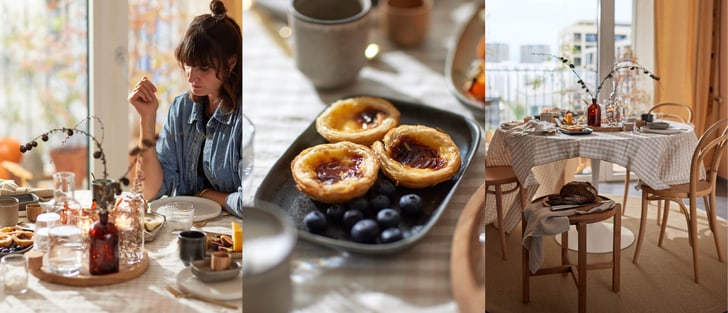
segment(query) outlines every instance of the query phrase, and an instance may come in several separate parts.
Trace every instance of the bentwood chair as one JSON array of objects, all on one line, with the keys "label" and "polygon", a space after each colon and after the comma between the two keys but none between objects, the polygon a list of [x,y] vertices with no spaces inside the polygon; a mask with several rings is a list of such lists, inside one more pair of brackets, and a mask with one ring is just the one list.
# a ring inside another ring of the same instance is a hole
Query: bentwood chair
[{"label": "bentwood chair", "polygon": [[[658,113],[662,114],[661,119],[683,123],[692,123],[693,112],[691,107],[685,104],[670,102],[663,102],[655,105],[647,111],[650,114]],[[627,205],[629,187],[630,185],[630,169],[626,167],[624,185],[624,194],[622,204],[623,211],[622,212],[623,216]],[[660,210],[661,206],[658,201],[658,212],[657,223],[659,226],[660,220]]]},{"label": "bentwood chair", "polygon": [[[637,263],[643,239],[649,200],[665,200],[663,217],[658,244],[661,248],[667,222],[670,201],[677,203],[687,222],[688,238],[692,248],[695,283],[699,283],[699,273],[697,229],[697,198],[703,197],[710,229],[713,234],[719,261],[723,262],[721,247],[717,234],[715,189],[718,169],[720,165],[721,159],[728,149],[728,118],[718,121],[708,128],[698,141],[691,160],[690,169],[690,179],[688,183],[672,185],[667,189],[655,190],[646,185],[642,185],[642,208],[639,232],[633,262]],[[701,168],[704,164],[705,168],[705,177],[701,177]],[[689,199],[689,207],[685,206],[682,199]]]},{"label": "bentwood chair", "polygon": [[[485,174],[485,178],[486,200],[488,195],[495,195],[496,210],[501,245],[502,259],[506,260],[507,251],[506,243],[503,205],[503,195],[518,191],[520,197],[521,209],[525,208],[526,202],[526,193],[520,184],[511,166],[492,166],[490,167],[486,167]],[[503,185],[513,185],[513,187],[503,191]]]}]

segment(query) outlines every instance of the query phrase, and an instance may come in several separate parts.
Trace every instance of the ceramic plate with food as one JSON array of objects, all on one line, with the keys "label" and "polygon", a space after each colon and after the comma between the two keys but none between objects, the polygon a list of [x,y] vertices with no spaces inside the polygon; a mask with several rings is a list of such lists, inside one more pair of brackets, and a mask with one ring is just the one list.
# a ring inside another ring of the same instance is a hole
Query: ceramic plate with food
[{"label": "ceramic plate with food", "polygon": [[[473,93],[472,88],[472,84],[475,80],[478,86],[480,86],[479,77],[482,73],[483,85],[485,85],[483,68],[485,59],[484,54],[485,16],[485,10],[483,6],[479,5],[474,5],[468,19],[461,25],[457,34],[455,43],[448,52],[445,71],[447,84],[450,90],[457,99],[472,111],[474,117],[479,120],[485,119],[485,110],[486,102],[484,89]],[[479,48],[480,44],[484,47]]]},{"label": "ceramic plate with food", "polygon": [[[324,138],[318,134],[314,122],[299,136],[275,163],[262,182],[255,196],[256,205],[269,205],[281,210],[292,219],[302,239],[329,247],[366,254],[387,254],[397,252],[414,245],[433,227],[446,207],[474,156],[482,136],[479,124],[470,118],[422,104],[392,99],[388,99],[401,113],[401,125],[421,125],[440,129],[448,134],[459,150],[462,165],[451,179],[426,188],[417,189],[405,188],[400,186],[393,189],[391,184],[384,183],[387,179],[381,178],[376,185],[378,189],[386,188],[391,191],[390,203],[397,209],[401,209],[398,202],[405,196],[415,194],[419,196],[422,204],[420,216],[413,214],[406,218],[401,219],[401,239],[392,242],[364,243],[354,241],[350,232],[339,224],[327,228],[323,233],[310,231],[306,221],[306,216],[313,212],[326,212],[329,205],[315,201],[296,188],[296,183],[293,178],[290,165],[293,159],[303,150],[327,142]],[[413,196],[404,201],[418,202]],[[378,198],[372,194],[372,199]]]}]

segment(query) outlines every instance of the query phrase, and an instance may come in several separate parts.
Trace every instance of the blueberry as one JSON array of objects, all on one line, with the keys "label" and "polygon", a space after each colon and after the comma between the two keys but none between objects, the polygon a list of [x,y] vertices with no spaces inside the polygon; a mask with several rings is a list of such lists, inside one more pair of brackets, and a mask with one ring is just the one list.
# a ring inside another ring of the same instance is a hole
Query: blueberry
[{"label": "blueberry", "polygon": [[381,229],[387,229],[392,227],[396,227],[399,225],[400,219],[399,213],[395,210],[390,208],[385,208],[378,212],[377,217],[377,222]]},{"label": "blueberry", "polygon": [[336,204],[329,206],[326,210],[326,215],[327,219],[333,223],[341,223],[342,221],[345,210],[343,206],[341,205]]},{"label": "blueberry", "polygon": [[418,216],[424,213],[424,204],[422,199],[419,195],[415,194],[406,194],[401,197],[399,201],[400,209],[403,216]]},{"label": "blueberry", "polygon": [[380,241],[383,243],[389,243],[404,239],[403,238],[403,235],[401,230],[397,227],[386,228],[381,234],[380,237]]},{"label": "blueberry", "polygon": [[351,236],[354,241],[361,243],[375,243],[378,236],[380,232],[377,224],[374,220],[370,219],[363,219],[358,222],[352,227],[351,232]]},{"label": "blueberry", "polygon": [[375,196],[369,200],[369,206],[373,212],[373,214],[375,214],[380,211],[380,210],[391,206],[391,202],[389,197],[385,195],[381,194]]},{"label": "blueberry", "polygon": [[326,217],[321,211],[315,210],[317,211],[312,211],[307,214],[304,218],[304,224],[306,225],[310,232],[315,233],[321,233],[326,229],[327,225]]},{"label": "blueberry", "polygon": [[347,204],[347,208],[351,210],[351,209],[356,210],[363,212],[367,210],[369,206],[369,201],[365,198],[363,197],[359,197],[352,200]]},{"label": "blueberry", "polygon": [[352,228],[352,226],[358,222],[363,219],[363,215],[361,211],[352,209],[348,209],[350,210],[345,211],[343,216],[342,221],[346,230],[348,230]]},{"label": "blueberry", "polygon": [[380,178],[375,184],[372,189],[373,189],[374,194],[382,194],[387,196],[391,198],[394,194],[396,192],[396,188],[394,184],[389,180],[385,178]]}]

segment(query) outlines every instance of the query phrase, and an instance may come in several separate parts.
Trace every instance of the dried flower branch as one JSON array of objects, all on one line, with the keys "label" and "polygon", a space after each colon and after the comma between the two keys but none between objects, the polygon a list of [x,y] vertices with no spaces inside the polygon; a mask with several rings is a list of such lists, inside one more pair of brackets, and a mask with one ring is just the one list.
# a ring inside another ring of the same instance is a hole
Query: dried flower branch
[{"label": "dried flower branch", "polygon": [[661,78],[638,63],[628,60],[615,63],[609,73],[601,79],[594,93],[590,90],[582,78],[576,70],[576,66],[566,58],[549,54],[539,53],[534,53],[534,55],[542,55],[557,59],[569,67],[570,70],[577,76],[578,80],[577,82],[583,90],[587,91],[593,102],[596,102],[598,95],[601,90],[603,85],[608,79],[612,79],[614,74],[621,70],[626,69],[647,75],[654,80],[659,81]]},{"label": "dried flower branch", "polygon": [[[90,116],[69,129],[65,127],[52,129],[34,138],[29,142],[19,147],[21,153],[29,152],[38,146],[38,139],[46,143],[50,138],[50,135],[56,133],[62,133],[67,136],[62,143],[64,143],[72,136],[78,133],[84,135],[92,140],[97,149],[93,154],[94,159],[98,159],[102,162],[103,168],[103,179],[107,179],[108,175],[106,158],[102,147],[104,128],[102,121],[96,116]],[[136,165],[140,160],[140,156],[142,152],[149,148],[154,147],[155,143],[149,140],[144,140],[141,147],[134,148],[128,154],[135,158],[135,162],[131,162],[126,171],[118,181],[127,186],[129,185],[128,175],[131,170],[132,166]],[[101,140],[98,140],[95,136],[84,130],[79,128],[81,124],[91,120],[96,121],[100,127]],[[142,174],[135,176],[135,183],[141,184]]]}]

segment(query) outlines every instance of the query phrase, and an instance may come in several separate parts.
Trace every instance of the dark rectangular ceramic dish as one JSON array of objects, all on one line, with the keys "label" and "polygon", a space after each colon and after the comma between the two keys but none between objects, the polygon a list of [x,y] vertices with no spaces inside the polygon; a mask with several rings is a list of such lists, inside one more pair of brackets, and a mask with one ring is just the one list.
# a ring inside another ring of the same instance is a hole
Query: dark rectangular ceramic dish
[{"label": "dark rectangular ceramic dish", "polygon": [[293,158],[306,148],[327,142],[317,133],[314,121],[292,144],[273,166],[259,187],[255,197],[255,206],[271,206],[285,211],[292,219],[298,230],[299,238],[333,248],[365,254],[389,254],[400,251],[412,246],[426,234],[438,220],[471,162],[479,145],[482,136],[480,128],[476,122],[470,118],[424,105],[393,99],[387,99],[401,112],[401,124],[418,124],[441,129],[449,134],[460,150],[462,163],[459,171],[452,179],[426,189],[414,190],[398,187],[397,194],[414,192],[422,196],[425,204],[425,215],[421,218],[402,225],[404,239],[396,242],[384,244],[364,244],[351,241],[349,237],[340,230],[329,231],[322,235],[309,233],[302,220],[308,212],[317,209],[317,204],[295,187],[290,168],[290,164]]},{"label": "dark rectangular ceramic dish", "polygon": [[39,203],[39,199],[38,196],[32,193],[23,193],[21,194],[17,194],[1,196],[0,198],[9,198],[7,197],[17,198],[19,202],[19,211],[21,212],[25,212],[26,208],[25,208],[27,204],[34,203]]}]

